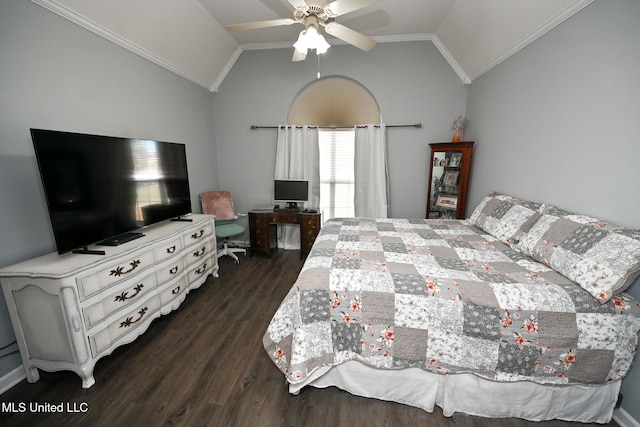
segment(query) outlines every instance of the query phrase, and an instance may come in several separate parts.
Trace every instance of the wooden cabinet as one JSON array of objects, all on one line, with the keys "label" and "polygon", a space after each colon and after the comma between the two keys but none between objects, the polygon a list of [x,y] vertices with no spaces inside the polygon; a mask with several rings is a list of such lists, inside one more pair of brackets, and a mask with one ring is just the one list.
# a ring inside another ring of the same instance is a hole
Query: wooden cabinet
[{"label": "wooden cabinet", "polygon": [[272,248],[277,247],[276,233],[274,229],[277,224],[299,224],[300,228],[300,233],[301,259],[308,255],[320,229],[320,222],[321,214],[315,213],[255,210],[249,212],[250,244],[251,254],[259,253],[271,256],[271,252]]},{"label": "wooden cabinet", "polygon": [[428,186],[428,194],[426,212],[426,218],[439,218],[464,219],[466,214],[467,195],[471,169],[474,141],[469,142],[447,143],[435,143],[429,144],[431,148],[430,161],[430,170]]},{"label": "wooden cabinet", "polygon": [[192,222],[166,222],[143,229],[144,237],[115,247],[103,247],[107,255],[101,256],[69,253],[62,255],[54,253],[1,269],[0,280],[28,381],[35,382],[39,379],[38,368],[48,371],[69,370],[76,372],[82,379],[82,386],[89,389],[94,383],[93,370],[98,359],[111,353],[119,346],[133,341],[147,329],[152,320],[179,307],[190,290],[200,287],[210,273],[217,277],[216,241],[213,215],[191,215]]}]

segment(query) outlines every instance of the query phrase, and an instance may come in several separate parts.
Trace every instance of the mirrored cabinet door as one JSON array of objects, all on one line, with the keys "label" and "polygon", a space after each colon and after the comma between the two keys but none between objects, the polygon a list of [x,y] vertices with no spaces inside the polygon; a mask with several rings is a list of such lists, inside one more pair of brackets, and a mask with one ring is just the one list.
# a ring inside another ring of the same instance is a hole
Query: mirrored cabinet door
[{"label": "mirrored cabinet door", "polygon": [[474,141],[454,143],[435,143],[429,144],[431,148],[429,181],[426,218],[459,219],[464,219],[466,214],[466,202]]}]

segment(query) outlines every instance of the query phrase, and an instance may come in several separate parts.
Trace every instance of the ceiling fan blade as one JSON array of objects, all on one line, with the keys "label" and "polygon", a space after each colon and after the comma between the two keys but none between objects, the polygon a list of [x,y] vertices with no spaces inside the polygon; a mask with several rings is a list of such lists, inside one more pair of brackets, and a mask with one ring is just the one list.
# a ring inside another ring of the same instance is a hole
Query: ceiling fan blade
[{"label": "ceiling fan blade", "polygon": [[308,6],[305,0],[288,0],[289,3],[295,8],[299,10],[301,9],[305,9],[305,11],[308,7]]},{"label": "ceiling fan blade", "polygon": [[279,19],[262,21],[247,23],[231,25],[227,27],[229,31],[240,31],[258,29],[278,26],[289,25],[295,24],[297,21],[293,19],[289,18],[282,18],[284,19]]},{"label": "ceiling fan blade", "polygon": [[307,54],[296,49],[294,49],[294,53],[292,59],[293,62],[297,62],[302,61],[306,59]]},{"label": "ceiling fan blade", "polygon": [[331,22],[325,25],[325,30],[327,33],[332,35],[365,51],[369,51],[375,47],[377,43],[376,41],[343,25],[336,22]]},{"label": "ceiling fan blade", "polygon": [[349,13],[359,9],[367,7],[379,2],[383,0],[335,0],[327,5],[324,9],[330,16],[334,17]]}]

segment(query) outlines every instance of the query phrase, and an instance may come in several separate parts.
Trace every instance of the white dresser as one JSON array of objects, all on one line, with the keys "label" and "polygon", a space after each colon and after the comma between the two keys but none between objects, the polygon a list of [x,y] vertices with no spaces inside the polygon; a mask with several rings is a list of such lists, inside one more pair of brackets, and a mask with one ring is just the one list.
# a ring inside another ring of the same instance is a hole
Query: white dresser
[{"label": "white dresser", "polygon": [[72,370],[82,378],[83,389],[94,385],[93,369],[98,359],[111,353],[119,346],[133,341],[148,328],[153,319],[178,308],[190,290],[200,287],[211,273],[216,278],[218,269],[213,215],[190,215],[191,222],[173,221],[160,223],[140,230],[146,236],[115,247],[99,247],[106,252],[105,256],[67,253],[63,255],[54,253],[0,269],[0,279],[28,381],[35,382],[39,379],[38,369],[49,371]]}]

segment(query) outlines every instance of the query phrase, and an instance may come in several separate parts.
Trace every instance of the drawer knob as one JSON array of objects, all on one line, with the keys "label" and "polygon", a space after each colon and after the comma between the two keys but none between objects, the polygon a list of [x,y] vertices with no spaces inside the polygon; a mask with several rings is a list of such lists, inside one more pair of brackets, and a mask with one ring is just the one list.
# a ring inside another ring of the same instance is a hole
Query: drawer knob
[{"label": "drawer knob", "polygon": [[133,260],[129,265],[129,269],[125,271],[125,267],[121,266],[119,266],[115,269],[110,272],[109,276],[114,276],[118,277],[124,274],[127,274],[133,271],[141,264],[140,260]]},{"label": "drawer knob", "polygon": [[172,290],[172,294],[175,295],[179,293],[180,291],[180,286],[178,286]]},{"label": "drawer knob", "polygon": [[138,312],[138,318],[134,320],[132,316],[128,317],[122,322],[120,324],[119,328],[127,327],[131,326],[131,325],[136,323],[141,320],[148,310],[148,307],[142,307]]},{"label": "drawer knob", "polygon": [[116,302],[124,302],[135,297],[140,293],[144,286],[142,283],[137,285],[133,288],[133,291],[135,291],[132,295],[128,295],[129,291],[123,291],[120,295],[116,295],[115,299],[113,300]]},{"label": "drawer knob", "polygon": [[170,270],[169,271],[170,274],[173,275],[177,273],[179,269],[178,266],[176,266]]},{"label": "drawer knob", "polygon": [[201,267],[195,270],[195,273],[199,275],[204,273],[206,271],[207,267],[207,263],[204,263]]},{"label": "drawer knob", "polygon": [[193,253],[193,256],[197,258],[198,257],[203,256],[206,251],[206,247],[203,246],[200,250]]},{"label": "drawer knob", "polygon": [[166,249],[167,253],[171,254],[175,253],[176,247],[175,245],[172,246]]},{"label": "drawer knob", "polygon": [[201,238],[204,234],[205,230],[203,229],[199,230],[201,231],[195,233],[191,235],[191,238],[195,240]]}]

